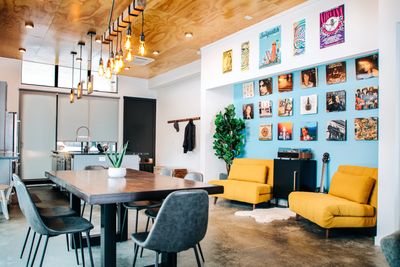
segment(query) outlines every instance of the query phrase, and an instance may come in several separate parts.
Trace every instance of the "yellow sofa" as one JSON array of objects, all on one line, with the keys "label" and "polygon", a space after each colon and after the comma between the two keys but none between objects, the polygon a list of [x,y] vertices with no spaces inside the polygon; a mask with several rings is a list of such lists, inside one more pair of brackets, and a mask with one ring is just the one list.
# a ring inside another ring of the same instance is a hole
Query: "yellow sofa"
[{"label": "yellow sofa", "polygon": [[233,162],[227,180],[213,180],[208,182],[211,184],[224,186],[224,193],[214,195],[215,199],[214,204],[216,204],[218,197],[253,204],[253,209],[259,203],[268,201],[272,199],[273,179],[273,167],[274,165],[273,160],[256,159],[240,158],[236,158]]},{"label": "yellow sofa", "polygon": [[377,210],[377,189],[378,169],[366,167],[343,165],[338,167],[337,171],[332,178],[330,185],[330,189],[328,194],[309,192],[292,192],[289,196],[289,208],[298,215],[307,219],[326,229],[326,237],[329,237],[329,229],[334,228],[372,227],[376,226]]}]

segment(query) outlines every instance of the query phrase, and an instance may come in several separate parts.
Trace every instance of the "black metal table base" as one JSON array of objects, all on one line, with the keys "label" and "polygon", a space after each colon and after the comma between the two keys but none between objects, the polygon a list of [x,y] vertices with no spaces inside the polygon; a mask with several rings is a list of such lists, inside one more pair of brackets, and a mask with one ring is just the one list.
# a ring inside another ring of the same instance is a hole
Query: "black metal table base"
[{"label": "black metal table base", "polygon": [[[162,267],[176,267],[177,265],[177,253],[162,253],[161,258],[161,263],[159,263],[159,266]],[[156,265],[154,264],[152,265],[148,265],[144,267],[153,267]]]}]

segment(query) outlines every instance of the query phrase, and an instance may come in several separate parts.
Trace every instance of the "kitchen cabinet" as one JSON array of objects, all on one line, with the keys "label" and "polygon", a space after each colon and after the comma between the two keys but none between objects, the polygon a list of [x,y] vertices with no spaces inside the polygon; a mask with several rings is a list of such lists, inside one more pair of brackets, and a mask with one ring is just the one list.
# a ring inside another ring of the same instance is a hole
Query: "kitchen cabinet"
[{"label": "kitchen cabinet", "polygon": [[288,195],[293,191],[306,191],[315,192],[316,188],[316,160],[294,160],[278,159],[274,159],[274,175],[273,194],[274,198],[279,199],[288,199]]},{"label": "kitchen cabinet", "polygon": [[[88,98],[84,98],[77,100],[73,103],[69,102],[69,95],[58,95],[58,109],[57,132],[57,141],[76,141],[76,131],[80,126],[84,126],[89,127],[89,103]],[[82,132],[81,135],[86,135],[86,132]]]}]

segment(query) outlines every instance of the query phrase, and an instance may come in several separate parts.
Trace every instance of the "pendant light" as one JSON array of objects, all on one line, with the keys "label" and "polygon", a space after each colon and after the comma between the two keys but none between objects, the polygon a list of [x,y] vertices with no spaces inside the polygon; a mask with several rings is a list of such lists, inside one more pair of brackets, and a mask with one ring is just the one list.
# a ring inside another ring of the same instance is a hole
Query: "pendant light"
[{"label": "pendant light", "polygon": [[125,44],[124,46],[126,50],[130,50],[131,48],[132,43],[131,40],[131,36],[132,32],[131,28],[130,15],[129,17],[129,23],[128,28],[126,32],[126,37]]},{"label": "pendant light", "polygon": [[120,44],[120,49],[118,53],[119,57],[118,59],[119,71],[121,71],[124,67],[124,57],[122,47],[122,32],[118,33],[120,34],[120,38],[119,39],[120,43],[119,46]]},{"label": "pendant light", "polygon": [[90,53],[88,58],[88,62],[87,79],[87,92],[88,94],[92,94],[93,92],[93,82],[92,67],[92,51],[93,39],[93,35],[96,35],[96,32],[92,31],[90,31],[89,30],[88,35],[90,35]]},{"label": "pendant light", "polygon": [[144,11],[142,11],[142,30],[140,36],[140,38],[139,51],[138,51],[141,56],[144,56],[145,52],[145,44],[144,27]]},{"label": "pendant light", "polygon": [[100,45],[101,46],[100,57],[98,71],[99,76],[102,77],[105,75],[104,65],[102,57],[102,52],[103,42],[101,38]]},{"label": "pendant light", "polygon": [[118,51],[119,39],[119,33],[117,33],[116,49],[114,60],[114,66],[113,70],[115,74],[118,74],[120,70],[119,67],[119,55]]},{"label": "pendant light", "polygon": [[80,55],[79,60],[80,64],[79,71],[80,72],[79,75],[80,75],[79,82],[77,88],[77,99],[81,99],[82,98],[83,90],[82,85],[83,87],[83,82],[81,78],[82,70],[82,47],[86,44],[83,42],[79,42],[78,44],[80,47]]},{"label": "pendant light", "polygon": [[110,41],[109,46],[109,58],[107,62],[107,65],[105,73],[105,78],[107,79],[111,79],[112,75],[112,71],[113,67],[112,62],[112,41]]},{"label": "pendant light", "polygon": [[74,51],[71,51],[72,57],[72,79],[70,95],[70,103],[74,103],[75,94],[74,85],[74,71],[75,55],[78,54]]}]

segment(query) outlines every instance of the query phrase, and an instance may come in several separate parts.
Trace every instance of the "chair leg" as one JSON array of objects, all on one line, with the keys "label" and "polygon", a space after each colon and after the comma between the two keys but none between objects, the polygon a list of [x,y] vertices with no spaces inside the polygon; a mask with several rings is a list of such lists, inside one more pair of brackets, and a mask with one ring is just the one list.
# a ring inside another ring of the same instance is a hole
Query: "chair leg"
[{"label": "chair leg", "polygon": [[326,229],[325,234],[325,238],[328,239],[329,239],[330,233],[330,229]]},{"label": "chair leg", "polygon": [[217,203],[218,197],[214,197],[214,205]]},{"label": "chair leg", "polygon": [[82,244],[82,233],[79,233],[79,240],[81,251],[81,257],[82,259],[83,267],[85,267],[84,251],[84,248]]},{"label": "chair leg", "polygon": [[72,238],[72,240],[75,250],[75,254],[77,265],[80,265],[79,260],[77,249],[76,241],[74,235],[75,234],[71,234]]},{"label": "chair leg", "polygon": [[201,267],[201,265],[198,253],[196,246],[196,245],[192,248],[194,249],[197,265],[199,267]]},{"label": "chair leg", "polygon": [[32,240],[30,249],[27,260],[26,265],[26,267],[28,267],[32,251],[36,235],[36,232],[34,232]]},{"label": "chair leg", "polygon": [[135,267],[136,263],[137,256],[139,247],[137,246],[135,246],[134,251],[134,256],[133,265],[131,266]]},{"label": "chair leg", "polygon": [[140,210],[136,209],[136,213],[135,224],[135,233],[139,232],[138,231],[138,221],[139,211]]},{"label": "chair leg", "polygon": [[90,242],[90,232],[88,231],[86,231],[87,243],[89,251],[89,255],[91,264],[91,267],[94,267],[94,264],[93,259],[92,250]]},{"label": "chair leg", "polygon": [[156,251],[155,266],[155,267],[159,267],[159,252]]},{"label": "chair leg", "polygon": [[121,233],[121,242],[124,234],[124,228],[126,221],[126,220],[128,209],[125,209],[125,211],[123,221],[122,226],[121,230],[122,228]]},{"label": "chair leg", "polygon": [[90,205],[90,210],[89,221],[92,222],[92,217],[93,209],[93,205]]},{"label": "chair leg", "polygon": [[[149,231],[148,230],[150,220],[150,216],[149,218],[148,216],[146,224],[145,232]],[[144,249],[142,246],[141,249],[140,257],[141,259],[143,255],[143,251]]]},{"label": "chair leg", "polygon": [[43,252],[40,263],[40,267],[42,267],[45,254],[46,251],[49,238],[49,236],[46,236],[45,244],[43,250]]},{"label": "chair leg", "polygon": [[69,241],[68,234],[64,235],[66,236],[66,240],[67,250],[69,253]]},{"label": "chair leg", "polygon": [[33,256],[32,261],[30,266],[33,267],[34,265],[35,260],[40,244],[42,237],[42,235],[40,235],[38,240],[36,248]]},{"label": "chair leg", "polygon": [[86,205],[86,203],[85,201],[82,208],[81,217],[83,217]]},{"label": "chair leg", "polygon": [[22,259],[26,245],[29,235],[30,235],[31,227],[28,227],[28,229],[25,239],[20,255],[20,259]]},{"label": "chair leg", "polygon": [[197,245],[198,247],[198,251],[199,249],[200,255],[201,257],[203,262],[205,262],[203,253],[199,242]]},{"label": "chair leg", "polygon": [[8,203],[7,199],[6,199],[4,190],[0,190],[0,196],[1,200],[2,208],[3,213],[6,219],[9,220],[8,207],[7,208]]}]

